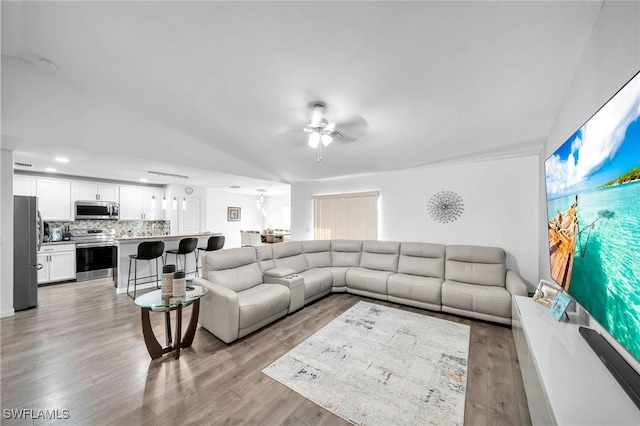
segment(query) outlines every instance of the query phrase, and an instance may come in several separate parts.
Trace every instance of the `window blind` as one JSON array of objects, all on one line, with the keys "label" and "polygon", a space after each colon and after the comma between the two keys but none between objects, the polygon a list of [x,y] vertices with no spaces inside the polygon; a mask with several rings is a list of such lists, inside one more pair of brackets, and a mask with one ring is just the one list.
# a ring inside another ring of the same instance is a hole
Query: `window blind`
[{"label": "window blind", "polygon": [[339,239],[378,240],[378,205],[379,191],[364,192],[313,196],[314,224],[314,240]]}]

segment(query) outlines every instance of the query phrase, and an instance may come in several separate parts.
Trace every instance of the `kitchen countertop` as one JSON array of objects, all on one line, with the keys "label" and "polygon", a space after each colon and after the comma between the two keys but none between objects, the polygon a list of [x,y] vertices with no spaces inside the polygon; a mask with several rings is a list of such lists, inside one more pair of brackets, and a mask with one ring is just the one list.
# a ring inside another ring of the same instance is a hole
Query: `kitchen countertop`
[{"label": "kitchen countertop", "polygon": [[131,237],[126,236],[115,238],[119,243],[136,242],[154,239],[158,239],[163,240],[183,238],[190,237],[206,237],[218,235],[222,235],[222,233],[212,233],[202,232],[200,233],[174,234],[166,235],[154,235]]},{"label": "kitchen countertop", "polygon": [[63,241],[47,242],[43,242],[42,245],[45,246],[53,245],[70,244],[75,244],[75,241],[70,241],[70,240],[68,241]]}]

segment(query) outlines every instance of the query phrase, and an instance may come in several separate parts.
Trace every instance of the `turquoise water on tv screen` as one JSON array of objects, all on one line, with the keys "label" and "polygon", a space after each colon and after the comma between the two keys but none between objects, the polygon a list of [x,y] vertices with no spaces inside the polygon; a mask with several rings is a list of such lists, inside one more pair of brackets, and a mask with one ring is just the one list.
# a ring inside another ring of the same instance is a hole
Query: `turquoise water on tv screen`
[{"label": "turquoise water on tv screen", "polygon": [[[573,297],[637,359],[640,360],[640,181],[578,194],[578,205],[579,237],[577,241],[569,293]],[[556,210],[565,211],[574,201],[574,195],[548,202],[548,220],[556,216]],[[606,209],[614,215],[608,218],[601,213]],[[587,227],[596,220],[590,235]]]}]

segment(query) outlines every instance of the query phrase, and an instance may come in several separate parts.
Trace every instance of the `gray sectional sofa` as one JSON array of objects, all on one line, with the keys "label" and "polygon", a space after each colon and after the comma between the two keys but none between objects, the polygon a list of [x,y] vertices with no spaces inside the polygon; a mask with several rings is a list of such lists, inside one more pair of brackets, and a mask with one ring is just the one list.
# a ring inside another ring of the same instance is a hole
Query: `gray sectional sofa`
[{"label": "gray sectional sofa", "polygon": [[199,321],[201,325],[226,343],[236,340],[332,292],[345,292],[435,311],[440,311],[510,325],[511,321],[511,298],[515,295],[527,296],[527,287],[517,273],[507,269],[505,252],[502,248],[461,245],[448,245],[411,242],[339,240],[293,241],[256,247],[238,248],[207,252],[203,259],[202,276],[193,282],[208,288],[209,292],[201,301]]}]

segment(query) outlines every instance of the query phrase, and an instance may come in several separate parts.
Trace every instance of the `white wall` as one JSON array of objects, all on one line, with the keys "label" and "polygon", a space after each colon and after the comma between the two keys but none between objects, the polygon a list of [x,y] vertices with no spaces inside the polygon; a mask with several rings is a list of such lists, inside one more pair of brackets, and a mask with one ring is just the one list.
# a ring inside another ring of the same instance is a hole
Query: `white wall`
[{"label": "white wall", "polygon": [[0,261],[0,317],[10,316],[14,314],[13,303],[13,151],[0,150]]},{"label": "white wall", "polygon": [[[261,212],[257,210],[256,203],[256,196],[252,195],[247,195],[233,194],[211,190],[207,190],[207,214],[206,218],[207,230],[213,232],[219,232],[225,234],[225,244],[224,248],[240,247],[240,230],[251,230],[260,231],[264,229],[263,218]],[[241,207],[241,222],[227,222],[227,207]]]},{"label": "white wall", "polygon": [[284,216],[284,209],[291,206],[291,195],[279,195],[277,196],[264,196],[264,202],[267,209],[267,215],[264,220],[264,227],[265,229],[270,226],[274,229],[290,229],[290,217],[288,221]]},{"label": "white wall", "polygon": [[[622,87],[640,68],[640,2],[605,2],[588,41],[585,51],[563,103],[557,115],[544,148],[544,154],[541,158],[541,163],[549,156]],[[541,219],[539,233],[540,249],[539,254],[540,276],[550,279],[547,236],[545,219]],[[639,373],[640,363],[634,360],[592,319],[586,318],[591,326],[607,337],[609,341],[627,360]],[[540,212],[541,218],[546,218],[546,209],[544,189],[544,172],[541,176]],[[539,168],[543,171],[543,163]]]},{"label": "white wall", "polygon": [[[165,213],[164,218],[171,221],[171,233],[176,234],[181,233],[179,226],[180,216],[182,213],[182,202],[183,198],[200,200],[201,212],[200,210],[201,226],[200,232],[208,230],[207,215],[207,189],[203,187],[192,186],[193,192],[192,194],[186,194],[185,190],[188,186],[182,185],[171,184],[166,187],[165,192],[168,207]],[[177,200],[177,210],[172,210],[172,201],[175,196]]]},{"label": "white wall", "polygon": [[[292,184],[292,239],[303,240],[313,239],[312,195],[375,190],[380,190],[380,240],[417,241],[451,244],[464,244],[498,246],[506,249],[508,266],[519,272],[527,282],[531,292],[538,283],[539,171],[539,156],[530,156],[433,167],[425,167],[366,176],[327,181]],[[464,200],[464,213],[456,222],[444,224],[436,222],[429,217],[427,210],[427,202],[436,192],[448,190],[458,193]]]}]

